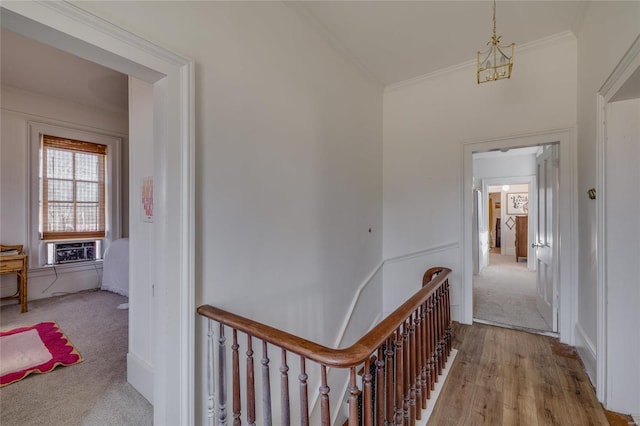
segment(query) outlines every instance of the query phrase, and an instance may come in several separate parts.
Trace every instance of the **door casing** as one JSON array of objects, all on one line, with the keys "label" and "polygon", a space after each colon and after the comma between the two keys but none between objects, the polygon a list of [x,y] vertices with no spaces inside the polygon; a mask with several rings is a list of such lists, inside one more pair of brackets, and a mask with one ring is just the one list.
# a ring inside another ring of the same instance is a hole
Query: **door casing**
[{"label": "door casing", "polygon": [[607,350],[608,346],[607,331],[608,327],[607,310],[607,263],[606,242],[607,238],[606,197],[606,146],[607,124],[607,105],[631,76],[640,66],[640,36],[638,36],[597,93],[596,146],[596,230],[597,282],[597,334],[595,383],[597,399],[607,407],[609,373],[607,367]]},{"label": "door casing", "polygon": [[573,345],[575,340],[577,285],[577,221],[572,220],[577,210],[576,183],[577,179],[575,127],[562,129],[558,129],[506,136],[492,139],[464,141],[461,145],[462,176],[460,193],[462,210],[460,228],[462,232],[460,238],[462,245],[460,252],[462,269],[461,322],[471,324],[473,320],[473,291],[472,287],[473,269],[472,246],[472,218],[473,174],[472,159],[473,153],[494,150],[516,148],[559,142],[560,172],[559,199],[559,231],[560,245],[558,249],[560,274],[559,279],[559,301],[560,313],[558,333],[562,343]]}]

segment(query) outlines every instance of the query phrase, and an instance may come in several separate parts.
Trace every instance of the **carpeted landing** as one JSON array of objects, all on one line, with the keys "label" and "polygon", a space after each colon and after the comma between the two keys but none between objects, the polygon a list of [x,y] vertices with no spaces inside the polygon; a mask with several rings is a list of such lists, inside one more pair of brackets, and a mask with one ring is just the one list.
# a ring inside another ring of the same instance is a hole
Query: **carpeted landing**
[{"label": "carpeted landing", "polygon": [[70,367],[58,368],[48,374],[33,374],[18,382],[11,384],[0,389],[0,422],[3,426],[26,425],[68,426],[75,425],[151,425],[153,421],[153,409],[150,403],[126,382],[126,356],[128,348],[128,310],[117,310],[118,305],[127,302],[127,298],[116,294],[102,291],[90,291],[29,302],[29,312],[20,315],[17,304],[0,307],[0,329],[5,330],[32,325],[45,321],[56,321],[60,327],[83,357],[83,362]]},{"label": "carpeted landing", "polygon": [[526,328],[543,331],[551,331],[551,327],[547,324],[538,311],[536,305],[536,273],[528,270],[525,262],[516,262],[514,256],[503,256],[497,253],[490,253],[490,265],[484,268],[479,275],[473,277],[473,300],[474,318],[515,327]]}]

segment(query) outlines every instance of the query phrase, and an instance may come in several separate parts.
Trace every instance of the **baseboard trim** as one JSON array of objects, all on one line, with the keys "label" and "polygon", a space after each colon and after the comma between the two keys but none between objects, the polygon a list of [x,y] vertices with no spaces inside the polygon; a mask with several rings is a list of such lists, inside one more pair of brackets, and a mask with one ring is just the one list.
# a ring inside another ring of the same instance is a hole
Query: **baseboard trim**
[{"label": "baseboard trim", "polygon": [[582,361],[588,376],[595,387],[597,388],[597,363],[596,348],[592,341],[588,337],[578,322],[575,326],[575,346]]},{"label": "baseboard trim", "polygon": [[153,405],[153,385],[154,381],[153,379],[154,375],[152,366],[133,353],[129,352],[127,355],[127,381],[143,396]]}]

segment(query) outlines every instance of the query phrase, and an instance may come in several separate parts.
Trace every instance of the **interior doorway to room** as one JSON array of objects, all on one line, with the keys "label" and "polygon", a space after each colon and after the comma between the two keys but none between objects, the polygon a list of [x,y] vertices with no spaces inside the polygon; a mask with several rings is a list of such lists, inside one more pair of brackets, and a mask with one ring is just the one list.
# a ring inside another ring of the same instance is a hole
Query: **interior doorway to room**
[{"label": "interior doorway to room", "polygon": [[[546,162],[545,158],[558,156],[552,144],[540,146],[487,152],[473,154],[474,185],[478,192],[475,216],[477,223],[477,267],[473,279],[473,320],[504,326],[547,332],[557,331],[557,301],[557,276],[554,258],[549,265],[549,255],[554,256],[553,239],[548,237],[547,231],[557,230],[557,210],[553,201],[557,193],[557,172],[549,167],[557,167],[557,161]],[[539,253],[546,263],[540,264]]]},{"label": "interior doorway to room", "polygon": [[[144,254],[163,261],[156,261],[153,286],[144,286],[153,293],[153,298],[137,297],[134,305],[134,292],[130,292],[130,316],[137,306],[153,306],[154,315],[142,315],[135,321],[129,321],[130,343],[137,340],[134,332],[151,333],[155,342],[149,349],[153,355],[153,366],[143,362],[129,362],[133,357],[127,358],[127,368],[135,365],[137,378],[152,391],[155,424],[194,424],[195,388],[194,368],[195,359],[195,295],[194,190],[194,62],[124,30],[76,6],[63,2],[53,4],[13,2],[5,3],[0,9],[2,16],[2,27],[103,65],[153,85],[153,129],[148,129],[155,152],[162,152],[164,156],[153,155],[154,193],[162,194],[154,199],[154,211],[161,212],[154,223],[152,250]],[[171,313],[172,322],[167,320],[167,315],[158,316],[158,312]],[[138,126],[137,120],[128,120]],[[133,374],[128,374],[128,380],[132,380]]]}]

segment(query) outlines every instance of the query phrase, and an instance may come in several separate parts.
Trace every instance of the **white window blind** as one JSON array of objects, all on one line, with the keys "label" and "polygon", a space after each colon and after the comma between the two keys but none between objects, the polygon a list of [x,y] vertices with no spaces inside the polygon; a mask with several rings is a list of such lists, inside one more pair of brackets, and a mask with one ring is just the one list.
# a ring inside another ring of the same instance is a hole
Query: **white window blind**
[{"label": "white window blind", "polygon": [[105,171],[107,146],[90,142],[43,135],[42,142],[40,182],[40,234],[42,240],[51,240],[97,238],[104,238],[106,230],[105,223]]}]

